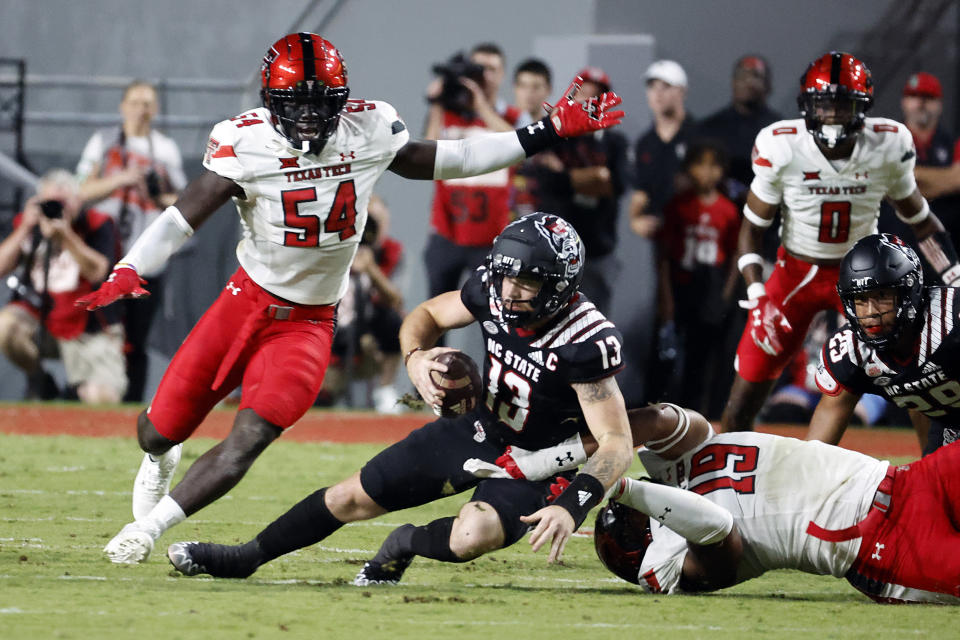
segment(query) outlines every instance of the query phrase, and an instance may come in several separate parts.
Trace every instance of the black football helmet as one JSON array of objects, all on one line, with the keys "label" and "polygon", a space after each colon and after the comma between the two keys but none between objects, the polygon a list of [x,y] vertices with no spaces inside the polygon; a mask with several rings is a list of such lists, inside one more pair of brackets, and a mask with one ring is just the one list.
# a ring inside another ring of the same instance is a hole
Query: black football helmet
[{"label": "black football helmet", "polygon": [[652,543],[652,535],[650,527],[649,516],[618,502],[610,501],[597,515],[594,528],[594,542],[597,555],[606,568],[619,577],[630,583],[639,584],[639,572],[647,547]]},{"label": "black football helmet", "polygon": [[[800,78],[800,92],[797,99],[800,113],[805,120],[808,131],[822,144],[828,148],[832,148],[848,140],[862,129],[866,115],[873,103],[874,88],[871,73],[864,63],[849,53],[833,51],[812,62]],[[846,120],[839,124],[825,124],[817,112],[819,107],[823,108],[828,106]]]},{"label": "black football helmet", "polygon": [[[495,240],[486,261],[488,273],[488,295],[508,326],[528,326],[559,311],[573,298],[583,278],[584,248],[579,236],[571,225],[557,215],[537,212],[520,218],[506,226]],[[516,277],[523,276],[539,280],[542,284],[537,294],[530,302],[532,311],[516,311],[503,304],[502,283],[505,276]]]},{"label": "black football helmet", "polygon": [[[914,326],[925,305],[926,299],[923,287],[923,273],[918,255],[897,236],[885,233],[863,237],[848,251],[841,262],[837,290],[847,318],[860,340],[878,349],[888,348],[896,344],[905,329]],[[869,335],[862,327],[856,314],[855,299],[858,294],[879,289],[894,289],[897,295],[896,320],[892,330],[881,335]]]},{"label": "black football helmet", "polygon": [[274,43],[265,55],[261,67],[261,99],[264,107],[270,110],[278,130],[298,148],[308,143],[313,153],[319,153],[338,125],[341,112],[349,97],[346,66],[340,53],[330,42],[316,34],[303,32],[287,35]]}]

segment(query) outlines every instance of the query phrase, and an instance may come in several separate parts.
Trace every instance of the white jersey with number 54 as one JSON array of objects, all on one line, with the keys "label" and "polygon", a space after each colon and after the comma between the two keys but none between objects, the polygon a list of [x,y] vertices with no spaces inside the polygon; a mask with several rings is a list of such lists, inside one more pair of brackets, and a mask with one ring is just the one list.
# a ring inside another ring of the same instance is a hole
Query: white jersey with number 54
[{"label": "white jersey with number 54", "polygon": [[[810,523],[827,530],[845,529],[861,521],[868,513],[875,492],[886,472],[889,464],[861,454],[815,441],[805,441],[762,433],[736,432],[715,435],[677,460],[668,461],[645,449],[640,452],[641,461],[652,478],[698,493],[731,513],[744,541],[742,558],[737,573],[737,583],[755,577],[769,570],[787,568],[823,575],[844,576],[859,552],[860,538],[839,542],[828,542],[806,532]],[[640,585],[648,591],[670,593],[678,590],[687,541],[651,518],[652,542],[645,553],[640,570]]]},{"label": "white jersey with number 54", "polygon": [[820,259],[840,259],[858,239],[877,232],[880,202],[886,196],[898,201],[907,197],[916,189],[914,174],[915,154],[912,136],[903,124],[884,118],[866,118],[851,156],[843,161],[828,161],[801,119],[779,121],[761,130],[757,136],[752,156],[752,164],[755,175],[750,188],[759,199],[771,205],[780,204],[782,217],[781,243],[790,254]]},{"label": "white jersey with number 54", "polygon": [[350,100],[342,113],[338,127],[318,155],[306,153],[290,144],[272,125],[270,111],[261,107],[216,124],[211,133],[203,162],[205,168],[237,183],[245,192],[244,198],[234,198],[241,220],[243,236],[236,250],[239,263],[256,283],[272,294],[300,304],[334,304],[346,293],[350,267],[366,223],[367,206],[375,184],[410,135],[393,106],[381,101]]}]

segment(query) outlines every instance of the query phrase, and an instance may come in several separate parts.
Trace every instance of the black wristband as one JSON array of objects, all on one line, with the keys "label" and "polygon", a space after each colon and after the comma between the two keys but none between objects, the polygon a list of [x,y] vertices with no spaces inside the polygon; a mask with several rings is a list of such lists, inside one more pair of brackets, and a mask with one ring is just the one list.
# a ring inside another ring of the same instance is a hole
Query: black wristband
[{"label": "black wristband", "polygon": [[520,143],[528,157],[553,146],[562,139],[555,130],[548,116],[527,126],[516,129]]},{"label": "black wristband", "polygon": [[553,505],[560,506],[568,511],[574,519],[575,529],[579,527],[591,509],[601,501],[605,493],[604,487],[598,479],[591,475],[583,473],[579,473],[565,490],[553,501]]}]

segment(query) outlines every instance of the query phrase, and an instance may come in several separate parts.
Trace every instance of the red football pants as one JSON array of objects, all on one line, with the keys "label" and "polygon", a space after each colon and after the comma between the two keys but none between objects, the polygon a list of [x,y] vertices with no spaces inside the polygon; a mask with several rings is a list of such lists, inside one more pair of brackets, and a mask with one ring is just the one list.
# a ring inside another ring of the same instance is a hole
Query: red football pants
[{"label": "red football pants", "polygon": [[161,435],[175,442],[181,442],[189,437],[213,407],[242,382],[241,409],[252,409],[258,416],[281,428],[287,428],[299,419],[313,403],[320,389],[329,360],[335,325],[335,306],[296,305],[271,295],[258,285],[240,267],[214,303],[204,314],[177,351],[163,377],[148,411],[150,420]]},{"label": "red football pants", "polygon": [[792,326],[792,331],[778,334],[784,350],[778,355],[772,357],[755,344],[751,335],[752,324],[749,317],[738,346],[735,367],[739,375],[749,382],[761,382],[778,378],[801,347],[810,324],[817,313],[823,310],[834,309],[842,313],[843,309],[836,288],[840,267],[814,265],[789,255],[781,245],[778,251],[777,263],[765,286],[769,299],[776,304]]},{"label": "red football pants", "polygon": [[[873,582],[870,596],[880,601],[909,600],[930,601],[921,593],[904,594],[901,590],[888,588],[893,586],[960,597],[960,554],[955,552],[960,546],[960,442],[950,444],[915,462],[898,468],[894,481],[890,508],[885,518],[877,520],[869,530],[864,530],[858,557],[850,572]],[[882,597],[886,593],[902,596],[898,598]]]}]

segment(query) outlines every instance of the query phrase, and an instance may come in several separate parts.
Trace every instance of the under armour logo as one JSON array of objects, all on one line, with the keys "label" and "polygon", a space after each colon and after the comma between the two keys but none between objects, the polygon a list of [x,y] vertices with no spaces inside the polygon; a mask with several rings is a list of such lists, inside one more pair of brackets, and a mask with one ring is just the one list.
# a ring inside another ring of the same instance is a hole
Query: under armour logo
[{"label": "under armour logo", "polygon": [[880,552],[885,548],[885,545],[880,543],[875,543],[876,551],[871,555],[871,559],[881,560]]},{"label": "under armour logo", "polygon": [[666,520],[667,514],[668,514],[673,510],[669,507],[665,507],[662,515],[656,517],[662,522]]},{"label": "under armour logo", "polygon": [[545,129],[543,121],[537,121],[537,122],[527,126],[527,130],[529,135],[534,135],[537,130],[541,130]]},{"label": "under armour logo", "polygon": [[555,458],[559,466],[563,466],[565,463],[574,461],[574,456],[573,458],[572,452],[568,451],[565,455],[559,456]]},{"label": "under armour logo", "polygon": [[231,281],[227,284],[226,288],[232,293],[232,295],[236,296],[241,292],[241,288],[235,286],[233,282]]},{"label": "under armour logo", "polygon": [[349,159],[356,159],[355,153],[354,151],[350,151],[347,153],[340,152],[339,154],[341,158],[341,161],[344,162]]}]

